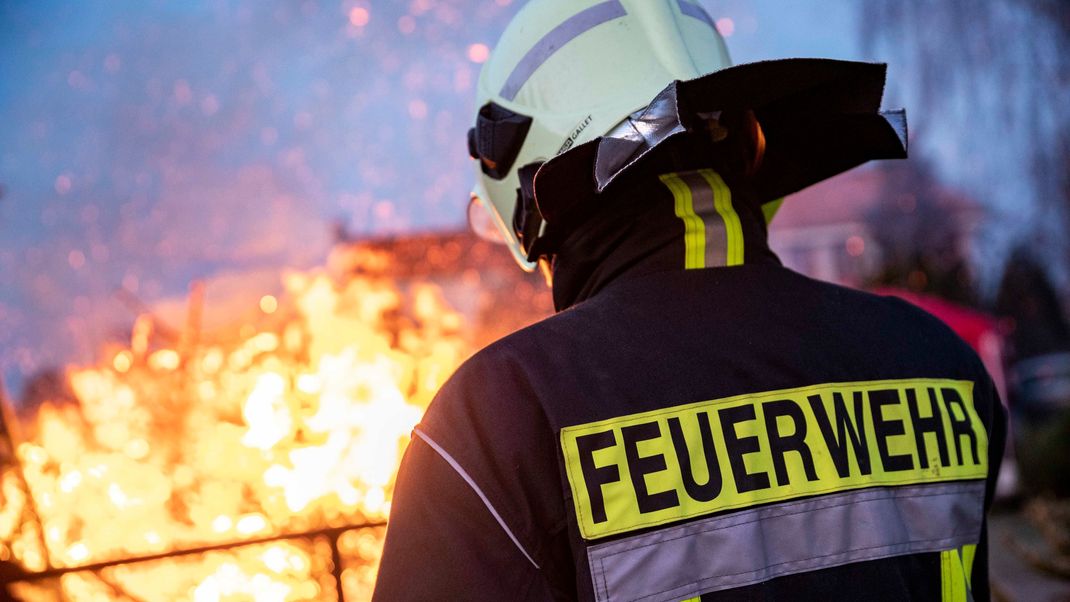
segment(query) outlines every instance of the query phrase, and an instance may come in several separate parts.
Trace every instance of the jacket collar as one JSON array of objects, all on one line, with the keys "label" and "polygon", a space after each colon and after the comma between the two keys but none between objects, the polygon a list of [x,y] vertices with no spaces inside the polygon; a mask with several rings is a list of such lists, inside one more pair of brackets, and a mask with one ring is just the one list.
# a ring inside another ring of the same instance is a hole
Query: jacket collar
[{"label": "jacket collar", "polygon": [[715,171],[704,169],[643,177],[608,193],[596,210],[562,240],[552,261],[554,307],[560,311],[596,295],[610,283],[654,272],[693,269],[715,269],[755,263],[780,263],[768,246],[766,224],[761,208],[749,200],[743,191],[733,192]]}]

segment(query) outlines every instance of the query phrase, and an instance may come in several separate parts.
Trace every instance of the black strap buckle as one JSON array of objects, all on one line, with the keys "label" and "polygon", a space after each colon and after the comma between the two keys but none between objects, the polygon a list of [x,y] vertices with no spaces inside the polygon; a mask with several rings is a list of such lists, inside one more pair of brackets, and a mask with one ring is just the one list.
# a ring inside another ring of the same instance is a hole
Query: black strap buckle
[{"label": "black strap buckle", "polygon": [[490,101],[479,110],[475,127],[468,131],[468,148],[470,156],[481,161],[482,169],[486,175],[499,180],[505,178],[517,157],[532,123],[531,117],[516,113]]}]

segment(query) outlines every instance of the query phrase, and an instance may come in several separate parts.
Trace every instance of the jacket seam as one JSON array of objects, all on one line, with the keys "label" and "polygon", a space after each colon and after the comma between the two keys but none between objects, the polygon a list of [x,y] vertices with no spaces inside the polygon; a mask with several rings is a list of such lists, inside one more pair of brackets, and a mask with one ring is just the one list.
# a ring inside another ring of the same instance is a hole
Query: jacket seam
[{"label": "jacket seam", "polygon": [[502,517],[473,479],[454,458],[429,436],[418,428],[415,428],[412,433],[422,440],[444,459],[447,463],[477,495],[505,533],[521,553],[537,570],[541,568],[521,544],[516,536],[506,524]]}]

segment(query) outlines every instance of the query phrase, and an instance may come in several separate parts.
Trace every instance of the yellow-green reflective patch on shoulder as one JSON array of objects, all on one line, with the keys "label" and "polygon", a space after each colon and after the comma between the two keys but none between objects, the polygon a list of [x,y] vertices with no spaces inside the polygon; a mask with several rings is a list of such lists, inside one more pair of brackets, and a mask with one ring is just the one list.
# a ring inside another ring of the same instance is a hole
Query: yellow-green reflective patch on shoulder
[{"label": "yellow-green reflective patch on shoulder", "polygon": [[983,478],[987,475],[987,434],[974,406],[973,382],[943,379],[910,379],[826,384],[698,402],[569,427],[561,430],[561,444],[581,534],[588,540],[721,511],[806,496],[868,487]]},{"label": "yellow-green reflective patch on shoulder", "polygon": [[766,224],[770,224],[782,206],[785,199],[786,198],[782,197],[763,204],[761,208]]}]

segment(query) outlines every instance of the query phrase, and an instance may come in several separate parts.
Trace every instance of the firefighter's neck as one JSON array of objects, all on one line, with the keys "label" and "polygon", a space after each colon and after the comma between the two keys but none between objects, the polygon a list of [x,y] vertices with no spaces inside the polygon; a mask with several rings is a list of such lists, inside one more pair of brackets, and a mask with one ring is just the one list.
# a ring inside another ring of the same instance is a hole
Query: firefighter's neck
[{"label": "firefighter's neck", "polygon": [[561,311],[595,295],[612,282],[654,272],[693,269],[722,269],[744,264],[780,262],[768,246],[765,220],[759,206],[747,201],[745,193],[730,190],[715,172],[706,171],[671,174],[651,178],[642,185],[615,192],[601,204],[607,209],[595,213],[565,239],[553,261],[553,294],[556,310]]}]

